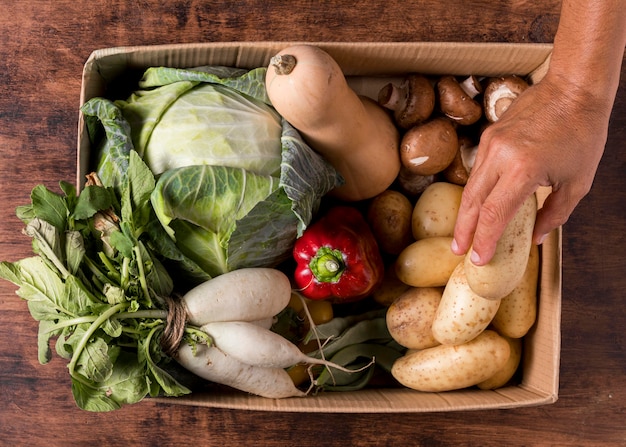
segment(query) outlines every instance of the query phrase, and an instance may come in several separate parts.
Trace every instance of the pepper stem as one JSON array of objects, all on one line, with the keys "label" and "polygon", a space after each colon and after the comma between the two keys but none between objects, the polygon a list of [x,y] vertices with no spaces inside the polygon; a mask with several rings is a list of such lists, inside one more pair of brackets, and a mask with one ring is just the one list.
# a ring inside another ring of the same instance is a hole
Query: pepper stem
[{"label": "pepper stem", "polygon": [[342,252],[328,247],[321,247],[311,259],[309,266],[313,274],[318,281],[326,283],[331,282],[337,282],[345,269],[345,265]]}]

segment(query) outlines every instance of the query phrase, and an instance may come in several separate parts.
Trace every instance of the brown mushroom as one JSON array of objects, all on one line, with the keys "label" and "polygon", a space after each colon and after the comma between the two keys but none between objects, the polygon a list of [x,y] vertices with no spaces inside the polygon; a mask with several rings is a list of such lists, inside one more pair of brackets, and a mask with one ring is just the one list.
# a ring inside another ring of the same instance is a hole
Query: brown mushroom
[{"label": "brown mushroom", "polygon": [[443,176],[448,182],[463,186],[467,183],[471,166],[466,165],[469,161],[473,164],[473,160],[470,160],[472,151],[476,146],[473,139],[470,136],[464,135],[458,137],[458,149],[452,162],[443,172]]},{"label": "brown mushroom", "polygon": [[397,179],[397,184],[404,194],[412,198],[418,196],[430,185],[435,182],[435,175],[421,175],[412,173],[402,166]]},{"label": "brown mushroom", "polygon": [[473,98],[483,90],[476,76],[471,76],[467,78],[461,83],[452,75],[441,77],[437,83],[437,90],[439,98],[439,108],[444,115],[458,124],[463,125],[470,125],[476,123],[482,116],[482,105]]},{"label": "brown mushroom", "polygon": [[488,121],[492,123],[497,121],[508,108],[515,99],[525,90],[530,86],[523,78],[516,75],[511,75],[502,77],[492,78],[488,81],[484,94],[483,106],[485,115]]},{"label": "brown mushroom", "polygon": [[408,129],[417,124],[424,121],[430,117],[434,109],[435,103],[435,92],[430,80],[423,75],[419,74],[410,74],[405,77],[399,87],[390,82],[381,88],[378,97],[378,101],[380,105],[394,112],[394,118],[397,125],[404,129]]},{"label": "brown mushroom", "polygon": [[432,175],[441,172],[452,162],[458,149],[458,139],[456,129],[450,121],[444,118],[436,118],[413,127],[406,132],[401,141],[400,150],[402,164],[410,173],[421,175]]}]

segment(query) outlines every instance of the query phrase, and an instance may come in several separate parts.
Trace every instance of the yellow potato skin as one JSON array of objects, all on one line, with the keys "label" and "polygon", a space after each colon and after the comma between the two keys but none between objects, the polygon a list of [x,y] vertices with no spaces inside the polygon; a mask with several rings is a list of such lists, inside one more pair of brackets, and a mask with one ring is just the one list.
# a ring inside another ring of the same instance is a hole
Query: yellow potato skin
[{"label": "yellow potato skin", "polygon": [[527,264],[532,242],[532,236],[537,210],[537,200],[534,193],[526,200],[506,227],[496,246],[496,250],[492,259],[488,264],[480,266],[473,264],[468,253],[464,260],[467,279],[470,286],[475,293],[487,299],[501,299],[510,293],[521,280]]},{"label": "yellow potato skin", "polygon": [[517,370],[521,361],[522,349],[522,339],[517,338],[503,337],[509,344],[510,352],[509,358],[503,367],[491,377],[484,381],[477,384],[478,388],[485,390],[490,389],[496,389],[506,385],[513,376]]},{"label": "yellow potato skin", "polygon": [[396,260],[396,275],[404,283],[414,287],[440,287],[445,286],[453,271],[458,264],[462,262],[464,255],[457,255],[452,252],[451,248],[452,237],[433,237],[413,242],[402,251]]},{"label": "yellow potato skin", "polygon": [[460,204],[463,187],[455,184],[444,182],[435,182],[428,186],[420,196],[413,209],[412,218],[412,229],[413,237],[417,240],[431,237],[444,236],[452,237]]},{"label": "yellow potato skin", "polygon": [[432,331],[434,338],[442,344],[455,345],[465,343],[473,339],[486,329],[496,314],[500,305],[501,300],[493,300],[485,299],[473,292],[467,282],[464,263],[460,262],[453,272],[445,288],[432,325]]},{"label": "yellow potato skin", "polygon": [[471,341],[461,345],[441,345],[411,353],[400,358],[393,364],[391,372],[394,378],[401,384],[409,388],[426,392],[441,392],[470,387],[486,380],[503,368],[510,356],[510,347],[508,342],[494,331],[486,330],[477,337]]},{"label": "yellow potato skin", "polygon": [[391,335],[398,344],[410,349],[423,349],[435,346],[440,343],[432,335],[432,324],[442,296],[442,288],[427,287],[423,288],[411,288],[398,297],[387,310],[386,317],[387,327]]},{"label": "yellow potato skin", "polygon": [[526,335],[535,322],[537,314],[537,290],[539,270],[539,249],[537,245],[532,245],[526,270],[522,279],[512,292],[501,300],[500,306],[492,322],[493,327],[502,335],[514,338],[520,338]]}]

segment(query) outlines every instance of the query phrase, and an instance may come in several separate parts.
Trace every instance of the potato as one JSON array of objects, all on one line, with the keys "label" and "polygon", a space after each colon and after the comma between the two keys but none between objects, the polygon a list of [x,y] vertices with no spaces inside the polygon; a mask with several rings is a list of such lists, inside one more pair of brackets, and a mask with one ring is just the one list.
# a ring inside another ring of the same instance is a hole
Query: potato
[{"label": "potato", "polygon": [[404,249],[397,258],[395,264],[397,277],[405,283],[414,287],[438,287],[445,286],[452,272],[459,263],[463,261],[463,256],[455,255],[451,250],[452,237],[431,237],[433,238],[422,239],[414,242]]},{"label": "potato", "polygon": [[494,389],[499,388],[507,384],[513,376],[517,370],[521,361],[522,349],[522,339],[506,337],[502,337],[509,343],[510,350],[510,354],[509,358],[503,367],[491,377],[484,381],[477,384],[478,388],[483,389]]},{"label": "potato", "polygon": [[409,349],[423,349],[435,346],[440,343],[432,336],[432,324],[442,296],[443,288],[426,287],[424,288],[411,288],[398,297],[387,310],[386,319],[388,330],[396,342]]},{"label": "potato", "polygon": [[432,325],[432,332],[435,339],[442,344],[451,345],[458,345],[472,340],[485,330],[494,317],[500,305],[500,301],[482,298],[472,291],[467,282],[463,264],[461,261],[453,272],[445,288]]},{"label": "potato", "polygon": [[381,285],[372,292],[372,298],[378,303],[384,306],[389,306],[403,293],[408,290],[411,286],[403,282],[398,278],[396,273],[395,264],[392,264],[385,269],[385,273]]},{"label": "potato", "polygon": [[494,331],[486,330],[473,340],[461,345],[441,345],[408,354],[401,357],[394,362],[391,372],[394,378],[401,384],[412,389],[429,392],[441,392],[464,388],[475,385],[486,380],[503,368],[510,356],[510,347],[508,342]]},{"label": "potato", "polygon": [[398,191],[386,190],[374,198],[369,205],[367,213],[367,220],[382,252],[397,255],[409,244],[413,241],[411,225],[413,206],[407,197]]},{"label": "potato", "polygon": [[413,237],[417,240],[432,237],[444,236],[452,238],[463,191],[462,186],[444,182],[435,182],[430,185],[421,195],[416,203],[412,213],[412,229]]},{"label": "potato", "polygon": [[534,194],[526,200],[506,227],[500,239],[497,243],[495,253],[491,261],[487,265],[478,266],[472,263],[468,254],[465,259],[465,269],[468,283],[475,293],[485,298],[497,300],[503,298],[513,290],[521,280],[524,274],[530,253],[532,242],[532,236],[537,210],[537,200]]},{"label": "potato", "polygon": [[526,335],[535,322],[537,313],[537,290],[539,270],[539,249],[537,245],[532,245],[528,262],[525,273],[520,282],[511,293],[502,299],[498,311],[494,317],[492,324],[499,334],[514,338],[520,338]]}]

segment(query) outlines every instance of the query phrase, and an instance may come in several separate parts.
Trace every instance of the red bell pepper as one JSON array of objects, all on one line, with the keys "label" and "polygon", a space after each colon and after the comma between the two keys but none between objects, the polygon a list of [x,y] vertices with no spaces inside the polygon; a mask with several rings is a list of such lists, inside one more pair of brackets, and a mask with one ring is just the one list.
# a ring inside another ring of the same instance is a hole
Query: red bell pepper
[{"label": "red bell pepper", "polygon": [[293,256],[297,263],[294,279],[297,286],[305,297],[316,300],[330,299],[335,302],[349,302],[358,300],[367,296],[381,283],[384,273],[384,266],[377,242],[368,224],[357,209],[347,206],[337,206],[332,208],[319,220],[308,227],[294,245]]}]

